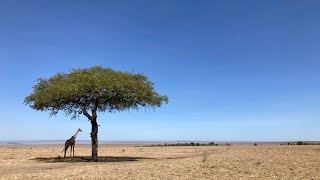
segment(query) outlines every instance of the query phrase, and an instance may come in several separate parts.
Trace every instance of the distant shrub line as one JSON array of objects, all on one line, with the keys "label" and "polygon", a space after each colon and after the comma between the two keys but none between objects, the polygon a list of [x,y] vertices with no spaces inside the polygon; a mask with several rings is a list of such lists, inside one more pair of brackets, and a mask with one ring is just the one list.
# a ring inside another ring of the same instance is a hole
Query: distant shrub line
[{"label": "distant shrub line", "polygon": [[228,143],[222,144],[217,144],[213,142],[207,143],[196,143],[192,142],[190,143],[179,143],[171,144],[167,143],[161,144],[155,144],[140,146],[135,146],[138,147],[156,147],[171,146],[230,146],[232,145]]},{"label": "distant shrub line", "polygon": [[320,142],[312,142],[300,141],[296,141],[298,142],[292,142],[282,143],[279,145],[320,145]]}]

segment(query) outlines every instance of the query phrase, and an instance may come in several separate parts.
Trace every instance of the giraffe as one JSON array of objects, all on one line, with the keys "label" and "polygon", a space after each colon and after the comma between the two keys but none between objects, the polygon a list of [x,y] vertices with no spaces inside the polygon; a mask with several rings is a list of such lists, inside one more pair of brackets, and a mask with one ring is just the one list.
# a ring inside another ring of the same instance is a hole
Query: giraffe
[{"label": "giraffe", "polygon": [[63,152],[64,150],[64,157],[66,157],[66,152],[69,147],[70,145],[71,147],[70,156],[71,158],[72,152],[73,150],[73,158],[74,156],[74,152],[75,140],[78,135],[79,132],[81,132],[83,131],[79,128],[73,136],[65,142],[65,148],[61,151]]}]

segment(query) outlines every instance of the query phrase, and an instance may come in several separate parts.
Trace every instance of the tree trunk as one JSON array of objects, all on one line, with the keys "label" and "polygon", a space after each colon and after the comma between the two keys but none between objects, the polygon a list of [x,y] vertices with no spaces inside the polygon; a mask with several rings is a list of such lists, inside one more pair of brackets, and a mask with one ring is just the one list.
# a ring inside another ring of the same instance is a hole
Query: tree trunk
[{"label": "tree trunk", "polygon": [[95,117],[91,122],[92,126],[91,135],[92,151],[91,161],[93,162],[97,162],[98,160],[98,125]]}]

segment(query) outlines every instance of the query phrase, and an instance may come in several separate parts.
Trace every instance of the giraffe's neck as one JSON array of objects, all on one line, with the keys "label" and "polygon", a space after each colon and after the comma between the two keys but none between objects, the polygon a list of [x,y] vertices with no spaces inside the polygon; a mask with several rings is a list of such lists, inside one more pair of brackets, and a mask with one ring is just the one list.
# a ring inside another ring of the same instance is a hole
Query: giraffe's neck
[{"label": "giraffe's neck", "polygon": [[79,130],[76,130],[78,131],[74,134],[73,138],[74,136],[74,139],[78,136]]}]

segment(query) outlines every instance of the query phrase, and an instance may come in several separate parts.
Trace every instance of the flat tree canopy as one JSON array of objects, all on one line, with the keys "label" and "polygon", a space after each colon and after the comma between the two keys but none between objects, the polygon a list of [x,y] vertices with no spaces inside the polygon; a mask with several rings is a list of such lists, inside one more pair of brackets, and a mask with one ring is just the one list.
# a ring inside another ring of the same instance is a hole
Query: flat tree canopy
[{"label": "flat tree canopy", "polygon": [[48,79],[40,78],[37,83],[33,88],[33,92],[25,98],[24,102],[34,109],[41,111],[49,111],[50,115],[54,115],[61,111],[73,118],[77,118],[81,114],[87,117],[90,122],[91,120],[92,128],[91,136],[92,140],[92,161],[97,161],[97,153],[98,143],[97,136],[98,132],[97,117],[97,112],[109,112],[122,111],[132,109],[139,109],[140,107],[153,108],[159,107],[164,103],[168,103],[168,97],[159,94],[154,90],[154,85],[145,75],[119,71],[114,70],[110,68],[105,68],[98,66],[90,68],[82,69],[75,69],[68,73],[59,73]]}]

